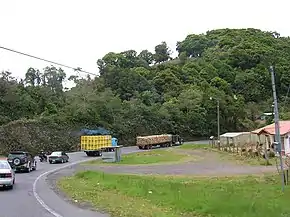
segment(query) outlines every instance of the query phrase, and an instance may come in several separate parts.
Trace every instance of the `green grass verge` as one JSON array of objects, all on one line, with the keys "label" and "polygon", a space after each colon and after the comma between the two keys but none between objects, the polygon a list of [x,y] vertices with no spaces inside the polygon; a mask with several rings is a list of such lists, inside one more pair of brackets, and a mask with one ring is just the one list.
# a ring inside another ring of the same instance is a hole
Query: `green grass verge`
[{"label": "green grass verge", "polygon": [[142,216],[151,217],[226,217],[268,217],[289,216],[290,212],[289,199],[290,196],[288,188],[283,194],[281,191],[279,176],[251,176],[219,178],[203,178],[183,177],[175,178],[171,177],[126,175],[106,174],[99,172],[86,171],[77,174],[73,177],[64,178],[58,182],[60,189],[75,200],[89,202],[95,207],[110,213],[112,217],[138,217]]},{"label": "green grass verge", "polygon": [[274,165],[276,164],[275,159],[276,158],[270,158],[269,160],[269,164],[267,164],[266,160],[262,158],[242,156],[238,154],[229,152],[221,151],[215,148],[213,148],[208,144],[186,144],[177,148],[191,150],[200,149],[201,149],[214,152],[217,153],[220,160],[224,160],[233,161],[238,164],[243,164],[248,165],[259,166],[263,165],[264,166],[269,166]]},{"label": "green grass verge", "polygon": [[201,149],[208,148],[212,147],[208,144],[185,144],[178,147],[180,149]]},{"label": "green grass verge", "polygon": [[211,151],[214,151],[218,153],[221,160],[227,160],[236,162],[238,164],[245,164],[255,166],[268,166],[275,165],[275,158],[270,158],[268,163],[267,165],[267,161],[263,158],[253,157],[249,157],[229,152],[221,151],[220,151],[216,149],[211,149]]},{"label": "green grass verge", "polygon": [[[118,164],[125,165],[130,165],[151,164],[158,164],[171,163],[175,163],[187,161],[193,159],[194,161],[193,157],[191,157],[185,153],[182,153],[178,152],[173,148],[168,148],[164,149],[159,149],[148,151],[142,151],[140,152],[123,155],[122,154],[121,161],[117,163],[114,163],[114,165]],[[99,159],[95,160],[84,163],[85,164],[109,164],[107,163],[101,162],[103,161]]]}]

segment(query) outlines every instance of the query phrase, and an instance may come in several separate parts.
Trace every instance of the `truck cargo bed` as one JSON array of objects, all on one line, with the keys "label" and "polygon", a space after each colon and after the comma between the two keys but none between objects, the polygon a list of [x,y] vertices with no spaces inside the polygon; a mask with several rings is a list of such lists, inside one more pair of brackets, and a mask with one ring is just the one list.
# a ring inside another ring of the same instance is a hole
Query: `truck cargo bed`
[{"label": "truck cargo bed", "polygon": [[108,147],[112,146],[112,137],[109,135],[98,135],[96,136],[81,136],[81,150],[84,151],[90,151],[101,150],[101,148]]},{"label": "truck cargo bed", "polygon": [[136,138],[136,145],[140,147],[138,148],[147,148],[152,146],[168,144],[169,146],[172,142],[172,135],[170,134],[163,134],[161,135],[156,135],[144,136],[140,136]]}]

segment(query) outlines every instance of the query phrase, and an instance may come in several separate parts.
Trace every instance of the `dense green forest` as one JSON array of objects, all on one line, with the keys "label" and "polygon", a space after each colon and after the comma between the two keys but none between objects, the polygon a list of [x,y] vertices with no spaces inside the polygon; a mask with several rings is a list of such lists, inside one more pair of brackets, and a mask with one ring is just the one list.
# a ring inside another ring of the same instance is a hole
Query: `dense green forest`
[{"label": "dense green forest", "polygon": [[286,98],[290,81],[290,38],[282,37],[277,32],[266,32],[256,29],[217,29],[200,35],[192,34],[176,44],[177,58],[172,58],[171,53],[165,41],[156,46],[154,52],[144,50],[138,53],[134,50],[130,50],[119,53],[110,52],[96,62],[101,76],[94,78],[89,76],[85,79],[79,77],[77,73],[67,79],[75,81],[75,87],[69,90],[63,87],[63,83],[66,78],[64,69],[49,66],[42,70],[31,68],[26,71],[25,79],[19,81],[12,77],[10,72],[3,71],[0,80],[0,125],[0,147],[4,152],[12,148],[33,147],[43,147],[51,149],[59,145],[66,149],[74,148],[78,139],[78,131],[85,127],[90,128],[103,127],[112,131],[122,145],[132,145],[136,136],[163,133],[177,133],[189,139],[194,137],[216,135],[217,123],[216,99],[220,101],[221,132],[250,130],[259,126],[258,117],[265,112],[272,112],[272,94],[271,79],[268,68],[270,64],[274,65],[276,74],[277,88],[280,104],[281,118],[287,119],[289,110]]}]

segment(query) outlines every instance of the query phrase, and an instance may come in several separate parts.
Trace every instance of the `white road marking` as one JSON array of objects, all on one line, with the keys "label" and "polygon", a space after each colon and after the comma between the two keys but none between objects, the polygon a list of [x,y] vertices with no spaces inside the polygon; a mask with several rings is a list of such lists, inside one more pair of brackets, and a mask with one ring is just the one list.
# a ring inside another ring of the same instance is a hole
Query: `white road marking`
[{"label": "white road marking", "polygon": [[36,179],[33,184],[33,194],[34,196],[41,206],[54,216],[57,217],[63,217],[62,215],[56,212],[43,201],[38,194],[36,188],[37,183],[42,177],[47,175],[49,174],[65,168],[70,166],[92,160],[94,159],[90,158],[89,159],[77,161],[60,167],[50,170],[39,175]]},{"label": "white road marking", "polygon": [[[36,187],[37,183],[42,177],[54,172],[61,170],[67,167],[75,165],[81,163],[93,160],[98,158],[87,158],[89,159],[81,160],[77,161],[60,167],[50,170],[39,175],[36,179],[33,184],[33,194],[34,196],[41,206],[55,217],[63,217],[63,216],[55,211],[50,207],[46,204],[45,203],[40,197],[37,192]],[[129,153],[141,152],[141,150],[132,151],[132,149]],[[79,153],[81,152],[72,152],[74,153],[69,153],[70,155]],[[122,153],[125,154],[129,154],[126,152]]]}]

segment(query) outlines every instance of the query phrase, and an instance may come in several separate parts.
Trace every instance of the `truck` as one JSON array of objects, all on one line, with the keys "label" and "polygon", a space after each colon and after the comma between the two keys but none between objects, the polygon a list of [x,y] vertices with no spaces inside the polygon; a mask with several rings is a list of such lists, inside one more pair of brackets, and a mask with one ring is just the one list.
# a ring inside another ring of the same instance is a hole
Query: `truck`
[{"label": "truck", "polygon": [[96,129],[98,130],[82,130],[83,134],[80,138],[81,151],[85,152],[87,156],[102,156],[102,149],[110,147],[117,146],[118,140],[110,135],[108,131],[104,130]]},{"label": "truck", "polygon": [[169,147],[177,145],[182,145],[183,143],[183,141],[179,135],[166,134],[163,134],[159,135],[142,136],[138,136],[136,139],[136,144],[139,148],[140,149],[150,149],[153,147],[159,146],[162,147]]}]

